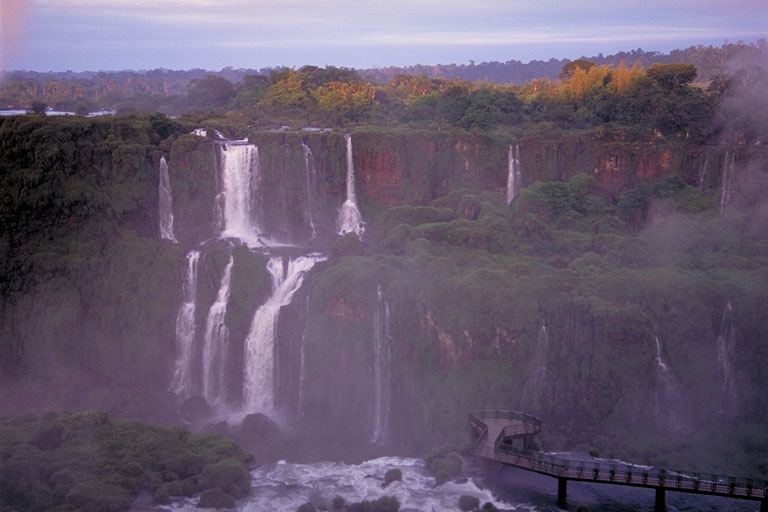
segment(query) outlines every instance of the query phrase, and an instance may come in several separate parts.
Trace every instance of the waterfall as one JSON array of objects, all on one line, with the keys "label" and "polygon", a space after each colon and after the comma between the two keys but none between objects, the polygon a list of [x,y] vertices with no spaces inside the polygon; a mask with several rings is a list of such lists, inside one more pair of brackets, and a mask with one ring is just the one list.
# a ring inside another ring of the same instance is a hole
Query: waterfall
[{"label": "waterfall", "polygon": [[339,234],[343,235],[347,233],[354,232],[360,237],[363,233],[365,229],[363,220],[357,205],[357,201],[355,187],[355,173],[353,159],[352,140],[350,134],[346,134],[346,163],[347,167],[346,182],[346,198],[339,211],[338,220]]},{"label": "waterfall", "polygon": [[207,130],[204,128],[197,128],[190,132],[190,133],[197,136],[202,137],[207,137]]},{"label": "waterfall", "polygon": [[275,366],[274,362],[275,342],[275,335],[280,309],[291,302],[294,294],[300,287],[307,272],[322,258],[314,255],[296,257],[285,265],[282,257],[270,257],[267,267],[272,279],[272,293],[265,303],[256,310],[245,343],[245,354],[244,358],[245,370],[243,393],[243,404],[246,411],[268,412],[274,408],[274,380]]},{"label": "waterfall", "polygon": [[307,205],[306,212],[308,217],[308,221],[311,231],[310,241],[316,237],[316,229],[314,221],[313,202],[312,198],[313,192],[313,184],[316,172],[314,164],[314,158],[311,150],[308,145],[307,145],[302,142],[302,150],[305,162],[305,176],[307,195]]},{"label": "waterfall", "polygon": [[546,325],[542,324],[538,335],[534,358],[534,370],[528,377],[525,382],[521,399],[521,410],[527,407],[540,408],[546,405],[542,403],[545,388],[547,383],[548,369],[549,335]]},{"label": "waterfall", "polygon": [[173,230],[173,226],[174,220],[172,204],[172,195],[167,162],[164,156],[160,158],[159,170],[158,193],[159,215],[159,228],[161,239],[165,239],[177,243]]},{"label": "waterfall", "polygon": [[733,356],[735,348],[735,326],[732,317],[733,308],[730,302],[728,302],[723,313],[719,334],[717,340],[718,375],[721,385],[720,407],[719,411],[721,414],[734,409],[737,398],[737,394],[735,386],[733,370]]},{"label": "waterfall", "polygon": [[658,334],[655,335],[656,355],[654,362],[656,377],[654,393],[653,397],[655,418],[659,426],[668,429],[679,430],[683,425],[683,415],[685,407],[685,402],[681,390],[680,384],[676,375],[669,364],[664,358],[662,345]]},{"label": "waterfall", "polygon": [[371,441],[375,443],[386,441],[390,406],[391,388],[391,338],[389,334],[389,304],[383,297],[381,285],[377,286],[377,305],[373,320],[373,383],[374,397],[373,420],[373,433]]},{"label": "waterfall", "polygon": [[723,164],[722,175],[721,194],[719,208],[720,213],[722,214],[730,201],[733,193],[732,186],[732,176],[735,166],[735,154],[726,151]]},{"label": "waterfall", "polygon": [[[305,394],[304,387],[306,379],[306,361],[305,348],[306,340],[308,319],[303,330],[300,342],[300,367],[299,371],[300,377],[299,383],[298,404],[297,408],[299,417],[303,417],[304,413],[304,404]],[[309,295],[306,298],[306,310],[307,320],[309,317]]]},{"label": "waterfall", "polygon": [[507,198],[507,203],[510,204],[518,192],[521,185],[521,176],[520,153],[519,143],[515,143],[514,147],[510,144],[509,148],[508,161]]},{"label": "waterfall", "polygon": [[191,396],[192,384],[192,364],[193,346],[196,332],[195,317],[197,290],[197,283],[198,263],[200,255],[200,251],[192,250],[187,255],[187,269],[182,287],[183,293],[183,301],[177,314],[175,331],[176,335],[177,357],[174,367],[170,390],[180,397],[185,398]]},{"label": "waterfall", "polygon": [[699,183],[698,187],[701,192],[704,188],[704,180],[706,175],[707,169],[709,162],[709,151],[705,152],[705,157],[703,165],[699,170]]},{"label": "waterfall", "polygon": [[224,380],[228,355],[229,331],[224,322],[230,295],[230,288],[231,272],[233,264],[233,258],[230,253],[229,261],[225,267],[215,302],[211,306],[206,320],[203,347],[203,395],[210,404],[220,404],[224,395]]},{"label": "waterfall", "polygon": [[258,246],[263,245],[259,237],[260,229],[257,212],[254,203],[253,191],[258,185],[260,178],[259,155],[257,146],[240,141],[232,141],[221,145],[221,188],[217,197],[215,206],[222,237],[231,237],[240,239],[250,246]]}]

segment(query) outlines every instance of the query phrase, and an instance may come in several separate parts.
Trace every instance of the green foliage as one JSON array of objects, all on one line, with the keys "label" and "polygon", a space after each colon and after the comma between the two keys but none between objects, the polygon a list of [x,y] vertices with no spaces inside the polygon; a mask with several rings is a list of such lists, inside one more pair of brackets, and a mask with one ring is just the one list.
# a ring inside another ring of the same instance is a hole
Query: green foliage
[{"label": "green foliage", "polygon": [[[249,484],[250,477],[242,466],[243,454],[233,442],[217,436],[195,436],[181,429],[170,427],[153,427],[126,420],[111,420],[103,413],[78,413],[48,414],[40,418],[33,416],[0,418],[0,451],[6,455],[0,463],[0,495],[10,507],[21,510],[52,510],[125,511],[138,493],[144,491],[155,492],[159,500],[164,501],[173,495],[188,494],[203,489],[192,484],[191,492],[180,492],[179,481],[163,484],[163,475],[175,474],[186,479],[193,477],[210,482],[212,469],[217,473],[226,465],[228,477],[235,466],[245,472],[246,480],[239,471],[235,480],[242,485]],[[54,427],[63,429],[62,443],[54,448],[41,449],[26,442],[36,433]],[[217,482],[227,483],[234,478],[217,478]]]},{"label": "green foliage", "polygon": [[664,90],[671,91],[690,84],[696,78],[697,74],[696,66],[689,64],[654,64],[647,69],[647,76]]},{"label": "green foliage", "polygon": [[336,257],[351,256],[358,256],[363,254],[364,248],[362,242],[355,232],[350,232],[336,240],[334,242],[331,248],[331,254]]},{"label": "green foliage", "polygon": [[457,455],[455,446],[445,444],[432,450],[425,458],[425,466],[434,476],[436,481],[436,485],[440,485],[453,479],[460,474],[462,467],[461,458]]},{"label": "green foliage", "polygon": [[219,488],[205,490],[202,492],[199,499],[198,508],[205,509],[231,509],[235,508],[236,503],[234,499]]},{"label": "green foliage", "polygon": [[654,185],[652,191],[654,196],[658,198],[668,198],[676,195],[686,187],[686,182],[678,175],[672,174],[664,177],[658,183]]}]

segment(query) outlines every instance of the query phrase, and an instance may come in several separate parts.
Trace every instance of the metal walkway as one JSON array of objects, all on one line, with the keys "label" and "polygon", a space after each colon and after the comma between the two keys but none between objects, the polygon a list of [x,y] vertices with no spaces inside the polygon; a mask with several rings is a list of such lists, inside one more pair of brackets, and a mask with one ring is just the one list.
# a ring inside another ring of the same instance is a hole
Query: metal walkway
[{"label": "metal walkway", "polygon": [[532,450],[533,436],[541,433],[541,421],[534,416],[514,411],[486,410],[472,413],[468,416],[474,454],[485,459],[550,476],[558,479],[558,502],[562,508],[566,506],[567,480],[652,488],[656,490],[655,511],[660,512],[665,510],[665,491],[671,491],[693,493],[761,501],[761,512],[768,512],[768,481],[694,472],[678,471],[608,462],[597,463],[548,455]]}]

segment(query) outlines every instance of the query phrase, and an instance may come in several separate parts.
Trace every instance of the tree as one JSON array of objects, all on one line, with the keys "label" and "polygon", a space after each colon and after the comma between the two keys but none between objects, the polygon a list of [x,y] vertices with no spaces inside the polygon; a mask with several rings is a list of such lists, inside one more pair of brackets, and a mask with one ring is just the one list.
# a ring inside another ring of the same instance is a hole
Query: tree
[{"label": "tree", "polygon": [[211,108],[224,106],[228,101],[234,97],[236,92],[233,84],[221,76],[208,75],[200,79],[191,80],[188,95],[189,103],[194,106],[199,107],[207,107]]},{"label": "tree", "polygon": [[592,68],[596,66],[595,63],[586,59],[577,59],[577,60],[569,62],[563,66],[561,72],[559,76],[560,80],[564,81],[568,81],[573,76],[574,72],[578,69],[587,72]]},{"label": "tree", "polygon": [[47,109],[47,105],[45,102],[37,100],[38,101],[33,101],[27,109],[27,113],[36,114],[45,114]]},{"label": "tree", "polygon": [[657,63],[648,68],[646,75],[658,86],[665,91],[670,92],[681,88],[690,84],[697,77],[697,69],[695,65],[689,64],[659,64]]}]

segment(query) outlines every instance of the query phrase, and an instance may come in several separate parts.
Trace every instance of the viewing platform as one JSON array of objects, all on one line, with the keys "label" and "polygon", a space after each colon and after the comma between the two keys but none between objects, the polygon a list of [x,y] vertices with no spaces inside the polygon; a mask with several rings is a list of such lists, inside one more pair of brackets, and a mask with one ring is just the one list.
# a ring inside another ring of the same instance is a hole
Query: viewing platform
[{"label": "viewing platform", "polygon": [[516,411],[484,410],[469,414],[470,433],[474,454],[484,459],[557,478],[558,482],[558,504],[565,509],[567,501],[567,481],[575,481],[652,488],[656,491],[654,511],[659,512],[666,510],[666,491],[673,491],[760,501],[760,512],[768,512],[768,481],[704,473],[662,469],[616,462],[589,462],[565,456],[554,456],[533,450],[533,437],[541,433],[541,420],[537,417]]}]

